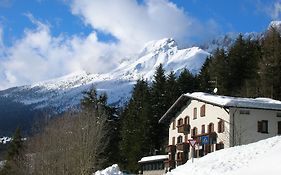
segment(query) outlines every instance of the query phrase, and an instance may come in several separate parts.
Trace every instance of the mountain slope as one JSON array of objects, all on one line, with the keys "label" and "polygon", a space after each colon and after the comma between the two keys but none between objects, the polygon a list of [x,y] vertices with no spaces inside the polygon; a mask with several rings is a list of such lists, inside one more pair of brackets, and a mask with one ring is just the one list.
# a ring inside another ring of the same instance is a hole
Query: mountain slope
[{"label": "mountain slope", "polygon": [[189,69],[193,74],[197,74],[209,53],[204,51],[198,47],[194,47],[186,49],[178,49],[177,43],[172,38],[167,38],[157,41],[152,41],[146,44],[142,51],[134,57],[126,60],[124,59],[116,69],[106,74],[89,74],[83,71],[73,73],[63,77],[30,85],[18,87],[8,89],[0,92],[0,96],[9,98],[30,106],[37,109],[40,108],[49,108],[54,109],[59,112],[78,105],[83,96],[82,93],[93,86],[95,86],[99,93],[106,92],[109,98],[108,100],[109,104],[118,106],[124,104],[128,99],[130,97],[131,91],[137,79],[144,78],[151,82],[155,69],[162,62],[164,69],[168,72],[173,70],[177,75],[185,68]]},{"label": "mountain slope", "polygon": [[246,175],[253,174],[257,175],[272,174],[280,174],[281,168],[279,164],[281,155],[281,136],[277,136],[271,138],[254,143],[246,145],[238,146],[231,148],[229,148],[212,153],[195,160],[193,164],[190,159],[186,164],[182,165],[171,171],[168,175],[184,175],[188,174],[197,175]]}]

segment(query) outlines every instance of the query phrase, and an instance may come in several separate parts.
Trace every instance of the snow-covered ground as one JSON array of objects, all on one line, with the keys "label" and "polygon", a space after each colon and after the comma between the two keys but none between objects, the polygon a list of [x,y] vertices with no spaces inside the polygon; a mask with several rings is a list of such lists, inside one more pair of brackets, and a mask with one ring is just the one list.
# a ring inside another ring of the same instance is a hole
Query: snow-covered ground
[{"label": "snow-covered ground", "polygon": [[189,174],[194,175],[252,175],[281,174],[281,168],[280,164],[281,160],[281,136],[277,136],[271,138],[254,143],[246,145],[239,146],[222,150],[209,154],[204,157],[197,159],[196,158],[193,164],[190,160],[185,165],[180,166],[168,173],[168,175],[185,175]]},{"label": "snow-covered ground", "polygon": [[123,175],[123,174],[120,170],[117,164],[115,164],[103,170],[95,172],[94,175]]}]

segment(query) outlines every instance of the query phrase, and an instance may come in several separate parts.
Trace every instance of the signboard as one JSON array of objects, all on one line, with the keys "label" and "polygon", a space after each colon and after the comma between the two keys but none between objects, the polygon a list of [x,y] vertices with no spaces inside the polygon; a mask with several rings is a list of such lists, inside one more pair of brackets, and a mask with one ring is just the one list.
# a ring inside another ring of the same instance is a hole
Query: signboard
[{"label": "signboard", "polygon": [[202,145],[207,144],[209,144],[209,136],[203,136],[202,135],[201,140]]},{"label": "signboard", "polygon": [[188,140],[189,144],[193,147],[195,146],[196,142],[196,140]]}]

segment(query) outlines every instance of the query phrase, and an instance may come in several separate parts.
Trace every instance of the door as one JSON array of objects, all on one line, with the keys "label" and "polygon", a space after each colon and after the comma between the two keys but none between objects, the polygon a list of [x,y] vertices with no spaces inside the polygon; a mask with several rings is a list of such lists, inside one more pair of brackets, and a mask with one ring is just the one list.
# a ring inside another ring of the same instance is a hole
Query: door
[{"label": "door", "polygon": [[278,135],[281,135],[281,121],[278,121]]}]

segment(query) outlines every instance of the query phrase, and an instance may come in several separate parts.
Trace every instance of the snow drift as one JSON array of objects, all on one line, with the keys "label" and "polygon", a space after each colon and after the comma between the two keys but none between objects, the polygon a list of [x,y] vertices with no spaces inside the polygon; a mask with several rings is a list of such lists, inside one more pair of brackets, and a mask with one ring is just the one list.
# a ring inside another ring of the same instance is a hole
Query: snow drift
[{"label": "snow drift", "polygon": [[180,166],[168,173],[168,175],[184,175],[188,174],[197,175],[248,175],[253,174],[257,175],[274,174],[281,174],[281,168],[280,164],[281,158],[281,136],[277,136],[271,138],[254,143],[246,145],[238,146],[214,152],[203,157],[195,160],[193,164],[190,159],[185,165]]}]

